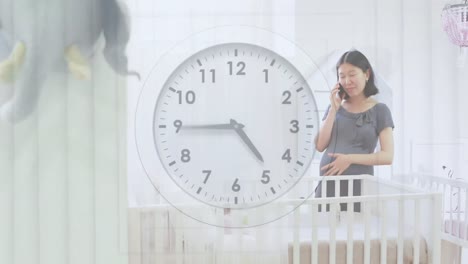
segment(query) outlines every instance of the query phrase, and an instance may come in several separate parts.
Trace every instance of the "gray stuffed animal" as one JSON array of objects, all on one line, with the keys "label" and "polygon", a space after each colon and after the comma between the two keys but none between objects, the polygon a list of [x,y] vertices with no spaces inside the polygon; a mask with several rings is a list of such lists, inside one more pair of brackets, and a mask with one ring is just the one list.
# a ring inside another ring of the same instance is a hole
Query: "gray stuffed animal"
[{"label": "gray stuffed animal", "polygon": [[0,0],[0,90],[0,119],[12,122],[18,122],[28,117],[36,107],[44,81],[50,73],[62,69],[66,69],[76,77],[80,79],[91,79],[91,71],[88,59],[93,52],[97,40],[103,34],[105,41],[105,46],[103,52],[104,57],[113,70],[119,74],[140,76],[135,72],[129,72],[128,67],[128,61],[125,51],[130,36],[128,19],[125,13],[124,6],[116,0]]}]

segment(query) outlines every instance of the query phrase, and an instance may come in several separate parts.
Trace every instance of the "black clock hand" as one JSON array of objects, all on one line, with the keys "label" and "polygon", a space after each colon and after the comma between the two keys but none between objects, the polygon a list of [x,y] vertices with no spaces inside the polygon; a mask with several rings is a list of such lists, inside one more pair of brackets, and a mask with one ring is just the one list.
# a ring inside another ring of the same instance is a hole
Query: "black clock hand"
[{"label": "black clock hand", "polygon": [[230,124],[209,124],[205,125],[192,125],[182,126],[181,130],[182,129],[234,129],[234,127]]},{"label": "black clock hand", "polygon": [[234,119],[231,119],[231,124],[236,132],[244,142],[255,155],[259,161],[264,162],[262,156],[255,146],[254,146],[252,142],[244,131],[243,129],[245,125],[237,123]]}]

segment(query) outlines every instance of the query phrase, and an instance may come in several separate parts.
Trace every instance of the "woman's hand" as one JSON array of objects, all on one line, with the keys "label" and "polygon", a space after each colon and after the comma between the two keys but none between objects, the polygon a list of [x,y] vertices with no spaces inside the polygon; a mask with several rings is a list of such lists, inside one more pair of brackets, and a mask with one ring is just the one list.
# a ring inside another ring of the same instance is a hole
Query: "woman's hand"
[{"label": "woman's hand", "polygon": [[331,157],[332,157],[336,159],[332,162],[326,165],[321,168],[322,171],[326,170],[325,176],[334,175],[340,175],[352,164],[347,155],[346,154],[332,153],[327,154]]},{"label": "woman's hand", "polygon": [[332,90],[330,96],[330,101],[332,108],[336,111],[339,109],[341,105],[342,99],[339,95],[339,90],[340,86],[339,83],[337,83]]}]

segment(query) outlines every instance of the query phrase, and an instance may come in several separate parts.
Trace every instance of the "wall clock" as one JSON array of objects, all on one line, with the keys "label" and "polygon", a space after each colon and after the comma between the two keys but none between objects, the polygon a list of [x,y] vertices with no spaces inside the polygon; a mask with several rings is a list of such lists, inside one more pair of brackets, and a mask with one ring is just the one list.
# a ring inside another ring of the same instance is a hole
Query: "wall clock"
[{"label": "wall clock", "polygon": [[319,116],[313,90],[327,87],[324,79],[307,80],[308,73],[318,70],[306,54],[285,39],[270,32],[254,28],[236,27],[223,27],[194,36],[155,66],[142,91],[136,115],[136,141],[142,163],[151,181],[165,199],[183,211],[181,204],[193,203],[206,208],[222,208],[247,213],[261,207],[265,209],[274,201],[285,197],[292,191],[306,173],[315,153],[313,139],[319,128]]}]

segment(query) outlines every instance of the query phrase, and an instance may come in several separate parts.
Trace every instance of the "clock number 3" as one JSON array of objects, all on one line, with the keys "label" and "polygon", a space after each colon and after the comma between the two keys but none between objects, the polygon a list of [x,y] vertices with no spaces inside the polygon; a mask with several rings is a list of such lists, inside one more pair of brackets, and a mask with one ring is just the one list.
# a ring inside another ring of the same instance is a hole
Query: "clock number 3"
[{"label": "clock number 3", "polygon": [[290,124],[292,125],[292,128],[290,128],[290,132],[295,133],[297,133],[299,130],[299,124],[298,120],[291,120]]}]

